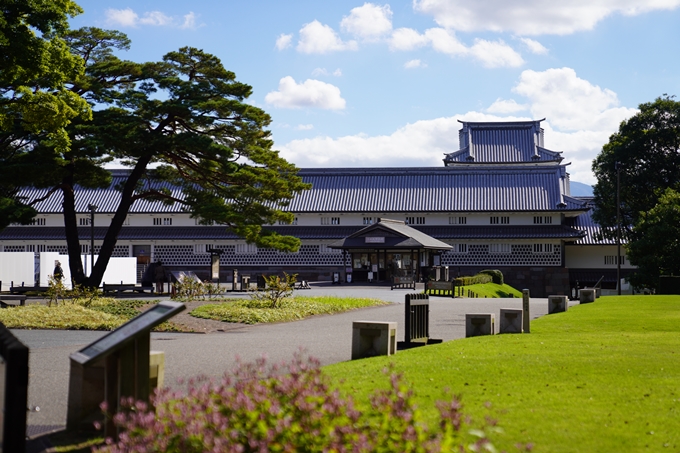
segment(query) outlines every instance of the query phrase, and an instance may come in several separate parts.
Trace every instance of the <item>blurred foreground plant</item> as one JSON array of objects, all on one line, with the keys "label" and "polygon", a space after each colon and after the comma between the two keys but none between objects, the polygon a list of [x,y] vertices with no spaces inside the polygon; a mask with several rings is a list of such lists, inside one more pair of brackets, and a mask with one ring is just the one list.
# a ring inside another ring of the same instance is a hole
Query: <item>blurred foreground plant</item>
[{"label": "blurred foreground plant", "polygon": [[376,391],[365,409],[330,386],[329,378],[322,373],[317,360],[298,354],[289,364],[268,366],[264,358],[250,364],[240,363],[231,374],[226,374],[219,383],[201,377],[189,381],[186,392],[159,391],[152,399],[152,410],[146,403],[124,400],[124,411],[114,416],[114,422],[122,430],[118,440],[107,439],[106,444],[95,451],[100,453],[145,452],[266,452],[271,451],[294,452],[388,452],[495,451],[486,434],[497,429],[489,419],[484,426],[472,430],[470,422],[462,413],[460,401],[454,396],[451,401],[437,403],[440,414],[437,426],[428,427],[413,402],[413,393],[404,382],[400,374],[391,374],[389,389]]}]

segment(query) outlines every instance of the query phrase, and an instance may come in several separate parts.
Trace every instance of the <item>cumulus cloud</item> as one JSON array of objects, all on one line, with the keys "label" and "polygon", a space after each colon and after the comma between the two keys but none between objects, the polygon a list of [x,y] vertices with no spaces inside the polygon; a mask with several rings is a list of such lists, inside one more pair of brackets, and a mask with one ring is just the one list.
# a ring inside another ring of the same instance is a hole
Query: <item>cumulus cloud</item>
[{"label": "cumulus cloud", "polygon": [[292,40],[292,34],[283,34],[283,33],[277,38],[275,46],[278,50],[282,50],[287,48],[290,47]]},{"label": "cumulus cloud", "polygon": [[406,62],[404,65],[405,68],[409,69],[423,67],[421,68],[427,67],[427,64],[423,63],[421,60],[417,59],[413,59]]},{"label": "cumulus cloud", "polygon": [[545,117],[550,119],[551,124],[563,131],[575,131],[584,129],[593,130],[616,130],[621,120],[634,114],[635,109],[620,107],[617,95],[612,90],[602,88],[578,77],[573,69],[569,68],[547,69],[541,72],[530,70],[523,71],[518,82],[513,91],[527,98],[530,102],[532,114],[538,117]]},{"label": "cumulus cloud", "polygon": [[286,76],[280,80],[278,91],[272,91],[265,96],[265,101],[270,104],[276,107],[293,109],[302,108],[316,108],[332,110],[341,110],[345,108],[346,102],[341,96],[340,89],[333,85],[317,80],[309,79],[299,84],[290,76]]},{"label": "cumulus cloud", "polygon": [[671,10],[680,7],[680,0],[602,0],[559,2],[546,2],[542,0],[491,0],[472,2],[465,0],[414,0],[413,5],[415,10],[432,16],[438,25],[446,28],[466,32],[481,31],[510,32],[521,35],[533,35],[550,34],[565,35],[580,31],[593,29],[596,24],[605,18],[614,14],[637,15],[656,10]]},{"label": "cumulus cloud", "polygon": [[548,49],[539,42],[535,40],[528,38],[520,38],[521,42],[523,42],[530,52],[535,54],[539,54],[539,55],[548,53]]},{"label": "cumulus cloud", "polygon": [[342,72],[339,68],[334,71],[331,73],[327,70],[324,68],[315,68],[312,72],[312,76],[316,77],[321,76],[328,76],[332,75],[337,77],[342,76]]},{"label": "cumulus cloud", "polygon": [[528,106],[524,104],[519,104],[513,99],[505,100],[500,98],[496,98],[498,99],[490,106],[485,110],[489,113],[503,114],[516,113],[516,112],[528,110]]},{"label": "cumulus cloud", "polygon": [[296,130],[302,130],[300,131],[307,130],[311,130],[315,127],[311,124],[301,124],[295,127]]},{"label": "cumulus cloud", "polygon": [[146,12],[140,15],[130,8],[120,9],[114,9],[110,8],[105,11],[106,23],[110,25],[125,27],[152,26],[169,26],[190,29],[196,28],[196,22],[197,16],[192,11],[183,16],[181,20],[171,17],[160,11],[152,11]]},{"label": "cumulus cloud", "polygon": [[347,32],[361,39],[368,40],[375,40],[389,33],[392,29],[392,12],[388,4],[380,6],[370,3],[366,3],[362,6],[353,8],[348,15],[343,18],[340,25],[343,31]]},{"label": "cumulus cloud", "polygon": [[390,50],[408,51],[429,44],[435,51],[452,56],[468,56],[479,61],[486,67],[492,68],[499,67],[517,67],[525,63],[520,54],[502,40],[491,41],[476,39],[473,45],[469,47],[459,41],[454,32],[443,28],[431,28],[420,34],[415,29],[401,28],[394,31],[389,41]]},{"label": "cumulus cloud", "polygon": [[389,40],[389,49],[397,51],[408,51],[428,44],[429,40],[425,35],[421,35],[418,31],[408,28],[401,28],[394,30]]},{"label": "cumulus cloud", "polygon": [[297,51],[309,54],[322,54],[335,51],[354,50],[358,48],[356,41],[349,41],[345,42],[341,40],[337,34],[330,26],[323,24],[316,20],[304,25],[300,32],[300,38],[297,45]]},{"label": "cumulus cloud", "polygon": [[[568,68],[539,71],[524,70],[514,90],[518,95],[526,98],[526,103],[519,103],[514,100],[497,99],[485,112],[473,111],[447,117],[424,120],[402,126],[389,135],[369,136],[361,133],[336,138],[325,136],[294,140],[280,147],[283,156],[300,167],[345,166],[354,167],[377,166],[385,167],[404,166],[442,166],[443,153],[449,153],[459,149],[458,136],[460,121],[520,121],[548,118],[541,124],[545,131],[545,144],[548,149],[564,152],[565,162],[572,163],[568,168],[572,180],[590,184],[595,182],[591,169],[592,159],[599,153],[611,134],[617,130],[619,122],[637,113],[636,109],[619,107],[616,94],[577,77],[574,71]],[[515,116],[520,111],[529,111],[531,115]]]}]

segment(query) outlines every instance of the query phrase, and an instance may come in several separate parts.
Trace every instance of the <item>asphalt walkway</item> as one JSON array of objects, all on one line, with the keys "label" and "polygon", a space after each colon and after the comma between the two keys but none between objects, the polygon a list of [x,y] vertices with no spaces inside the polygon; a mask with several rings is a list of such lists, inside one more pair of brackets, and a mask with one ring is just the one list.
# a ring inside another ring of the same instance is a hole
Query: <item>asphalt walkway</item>
[{"label": "asphalt walkway", "polygon": [[[152,333],[151,349],[165,352],[165,386],[176,385],[178,379],[202,375],[218,377],[233,367],[237,356],[246,361],[252,361],[265,355],[272,362],[288,361],[301,348],[325,365],[350,360],[351,354],[352,321],[398,321],[397,340],[402,341],[404,334],[404,299],[409,290],[392,290],[388,287],[376,286],[349,286],[313,285],[312,290],[304,290],[305,296],[330,295],[378,298],[393,303],[387,306],[368,308],[335,315],[318,316],[295,322],[248,326],[244,325],[209,334],[173,333]],[[30,348],[30,366],[28,402],[30,408],[40,407],[28,413],[28,433],[30,437],[65,426],[69,375],[69,355],[101,337],[107,332],[42,330],[13,330],[14,335]],[[465,313],[494,313],[497,320],[500,308],[522,308],[522,299],[455,299],[431,296],[430,301],[430,337],[446,341],[465,338]],[[547,299],[531,299],[530,310],[532,319],[548,313]]]}]

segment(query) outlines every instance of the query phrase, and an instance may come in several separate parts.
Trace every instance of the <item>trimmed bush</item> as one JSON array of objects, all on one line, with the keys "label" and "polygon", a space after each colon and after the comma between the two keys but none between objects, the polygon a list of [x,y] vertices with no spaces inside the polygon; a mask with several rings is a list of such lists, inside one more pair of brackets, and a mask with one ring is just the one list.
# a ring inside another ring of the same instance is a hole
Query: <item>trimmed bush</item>
[{"label": "trimmed bush", "polygon": [[483,274],[490,275],[492,278],[493,283],[501,285],[505,284],[504,283],[504,277],[501,271],[499,270],[483,270],[479,272],[479,274]]},{"label": "trimmed bush", "polygon": [[480,273],[474,276],[467,276],[459,277],[454,279],[455,286],[468,286],[472,285],[479,284],[491,283],[493,279],[490,275]]},{"label": "trimmed bush", "polygon": [[497,430],[491,420],[479,429],[473,429],[466,417],[461,412],[461,404],[457,398],[437,403],[439,414],[436,426],[428,427],[420,411],[415,409],[413,392],[399,374],[391,374],[389,388],[375,391],[366,405],[360,405],[329,386],[330,378],[322,373],[317,360],[304,358],[299,353],[288,365],[267,367],[264,358],[252,364],[240,364],[232,374],[225,375],[219,383],[202,377],[190,381],[184,394],[162,390],[152,400],[154,410],[143,402],[126,401],[126,411],[115,415],[114,422],[121,430],[118,442],[108,438],[105,445],[94,451],[102,453],[143,452],[197,453],[202,452],[388,452],[495,451],[486,433]]}]

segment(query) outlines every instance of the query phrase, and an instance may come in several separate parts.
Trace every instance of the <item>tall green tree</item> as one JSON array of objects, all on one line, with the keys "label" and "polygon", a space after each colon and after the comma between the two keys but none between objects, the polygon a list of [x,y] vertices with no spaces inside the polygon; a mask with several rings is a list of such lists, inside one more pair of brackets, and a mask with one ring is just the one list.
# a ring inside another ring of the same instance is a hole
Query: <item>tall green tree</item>
[{"label": "tall green tree", "polygon": [[[644,215],[654,209],[667,189],[680,190],[680,102],[676,101],[673,96],[664,95],[653,102],[641,104],[639,113],[621,123],[618,132],[613,134],[593,163],[593,170],[598,181],[594,187],[595,209],[592,218],[602,226],[602,235],[609,238],[616,238],[617,222],[617,172],[616,165],[618,161],[620,176],[620,205],[622,236],[628,248],[635,247],[637,242],[645,240],[646,228],[642,228]],[[636,248],[637,252],[630,256],[631,263],[639,266],[643,261],[644,249]],[[659,251],[655,248],[649,248],[646,253],[653,254]]]},{"label": "tall green tree", "polygon": [[16,196],[20,187],[28,182],[24,156],[37,142],[45,142],[62,151],[69,149],[70,141],[65,128],[76,117],[88,118],[90,114],[89,106],[81,97],[66,88],[65,83],[77,77],[83,70],[82,60],[71,53],[62,36],[68,28],[68,18],[83,12],[77,4],[69,0],[0,0],[0,229],[13,222],[28,223],[36,212]]},{"label": "tall green tree", "polygon": [[657,205],[649,211],[641,213],[640,217],[634,228],[638,239],[630,243],[628,247],[629,259],[639,267],[632,280],[633,284],[640,286],[646,285],[656,287],[660,275],[680,275],[680,194],[672,189],[666,189],[659,199]]},{"label": "tall green tree", "polygon": [[[261,226],[292,221],[292,214],[282,211],[294,195],[308,187],[297,174],[298,169],[281,157],[275,150],[267,127],[272,119],[264,111],[245,102],[252,92],[251,87],[236,80],[235,74],[225,69],[218,58],[195,48],[187,47],[166,54],[160,62],[141,64],[120,60],[112,50],[129,48],[129,40],[122,33],[91,28],[69,32],[66,37],[72,52],[82,58],[86,73],[67,84],[72,92],[88,100],[94,109],[92,121],[76,120],[68,128],[71,145],[65,152],[52,146],[38,145],[32,151],[33,162],[41,167],[41,179],[37,184],[63,196],[63,212],[71,273],[76,283],[92,286],[99,285],[128,212],[136,201],[144,199],[180,204],[185,211],[204,222],[223,224],[248,241],[265,247],[294,252],[300,246],[297,238],[279,235]],[[76,186],[95,188],[110,186],[111,176],[104,166],[113,158],[129,168],[129,176],[120,189],[121,197],[90,276],[85,276],[82,268],[75,206]],[[181,188],[183,197],[168,189],[168,185]]]},{"label": "tall green tree", "polygon": [[639,113],[621,123],[618,132],[613,134],[593,163],[592,168],[597,180],[594,190],[596,209],[593,214],[595,220],[605,229],[605,233],[611,237],[615,235],[616,224],[617,162],[620,166],[620,191],[622,222],[625,237],[631,240],[632,229],[642,213],[654,208],[666,188],[680,189],[680,103],[671,96],[664,95],[653,102],[641,104]]}]

